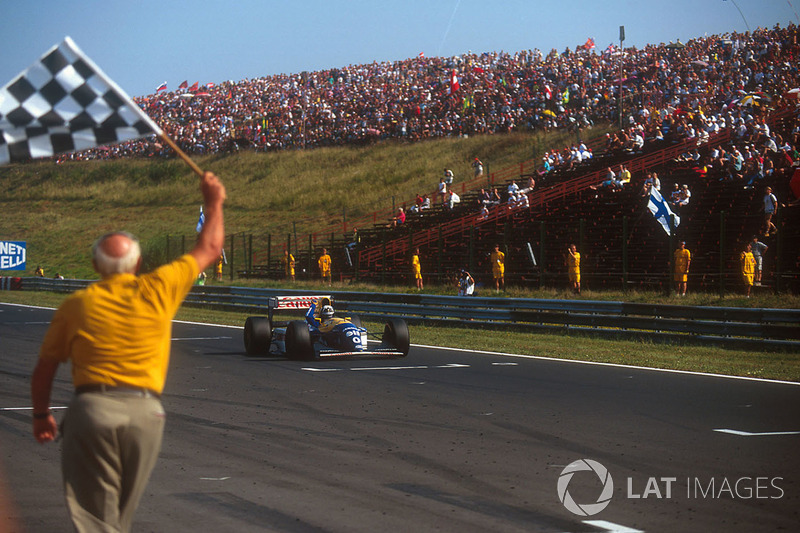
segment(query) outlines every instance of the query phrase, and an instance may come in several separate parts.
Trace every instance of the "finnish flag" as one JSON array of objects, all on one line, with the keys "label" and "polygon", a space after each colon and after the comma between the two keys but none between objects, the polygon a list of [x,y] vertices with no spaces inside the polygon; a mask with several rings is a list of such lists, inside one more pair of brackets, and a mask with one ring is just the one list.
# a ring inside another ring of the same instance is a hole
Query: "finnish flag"
[{"label": "finnish flag", "polygon": [[197,233],[201,232],[202,229],[205,222],[205,216],[203,210],[203,206],[200,206],[200,212],[198,221],[196,225],[196,231]]},{"label": "finnish flag", "polygon": [[[680,217],[672,212],[668,205],[663,198],[658,190],[652,187],[648,203],[648,208],[667,234],[670,235],[674,229],[678,227],[680,223]],[[674,227],[670,228],[674,216]]]}]

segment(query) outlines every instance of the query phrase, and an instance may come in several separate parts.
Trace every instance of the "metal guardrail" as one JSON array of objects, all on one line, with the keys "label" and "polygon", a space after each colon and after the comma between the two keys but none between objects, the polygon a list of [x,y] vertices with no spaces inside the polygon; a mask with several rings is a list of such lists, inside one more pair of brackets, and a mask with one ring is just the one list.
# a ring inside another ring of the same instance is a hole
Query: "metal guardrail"
[{"label": "metal guardrail", "polygon": [[[365,318],[381,320],[391,317],[402,317],[410,322],[444,326],[481,327],[555,333],[583,333],[610,338],[634,338],[684,343],[713,344],[739,348],[780,348],[800,351],[800,309],[708,307],[633,303],[613,301],[527,299],[496,297],[465,297],[416,294],[347,292],[325,291],[333,296],[338,310],[360,315]],[[211,307],[216,309],[266,315],[268,299],[272,296],[309,294],[309,291],[221,286],[194,286],[186,298],[185,305]],[[39,278],[22,278],[22,290],[70,292],[86,287],[92,281],[82,280],[58,280]]]}]

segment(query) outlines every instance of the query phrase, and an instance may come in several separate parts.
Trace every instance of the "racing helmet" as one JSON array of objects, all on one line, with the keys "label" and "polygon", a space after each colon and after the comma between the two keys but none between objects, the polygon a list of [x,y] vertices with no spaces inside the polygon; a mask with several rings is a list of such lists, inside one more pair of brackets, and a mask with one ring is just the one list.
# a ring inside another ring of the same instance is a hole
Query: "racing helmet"
[{"label": "racing helmet", "polygon": [[332,306],[330,305],[324,305],[321,310],[320,316],[325,319],[331,319],[334,315],[334,310]]}]

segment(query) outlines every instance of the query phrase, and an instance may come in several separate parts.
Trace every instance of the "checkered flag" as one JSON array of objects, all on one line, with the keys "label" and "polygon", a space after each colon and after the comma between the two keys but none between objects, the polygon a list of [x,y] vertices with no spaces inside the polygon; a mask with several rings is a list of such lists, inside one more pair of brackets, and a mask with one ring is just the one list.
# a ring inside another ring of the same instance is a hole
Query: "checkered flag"
[{"label": "checkered flag", "polygon": [[153,134],[162,135],[161,129],[109,78],[75,44],[71,38],[67,37],[61,44],[53,47],[38,61],[0,90],[0,165],[112,144]]}]

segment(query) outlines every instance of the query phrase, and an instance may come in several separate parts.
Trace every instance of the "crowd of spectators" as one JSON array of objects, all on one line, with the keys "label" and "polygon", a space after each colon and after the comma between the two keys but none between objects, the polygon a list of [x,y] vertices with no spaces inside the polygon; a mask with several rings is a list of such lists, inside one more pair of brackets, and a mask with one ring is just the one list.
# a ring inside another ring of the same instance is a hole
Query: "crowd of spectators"
[{"label": "crowd of spectators", "polygon": [[[155,94],[134,99],[185,152],[192,154],[225,153],[241,149],[274,150],[370,142],[381,139],[421,140],[425,138],[506,132],[519,129],[583,128],[599,121],[619,121],[625,127],[608,142],[634,151],[650,139],[658,139],[664,130],[678,130],[687,136],[703,134],[698,122],[749,93],[779,96],[798,86],[799,49],[795,24],[786,27],[710,36],[688,41],[620,50],[612,45],[603,50],[576,49],[544,54],[540,51],[470,53],[453,57],[418,57],[400,61],[353,65],[321,71],[274,75],[257,79],[221,83],[197,93],[183,90]],[[153,139],[134,141],[64,156],[79,159],[170,156],[170,150]],[[577,147],[568,154],[571,165],[588,154]],[[459,83],[456,91],[451,81],[454,71]],[[476,161],[476,173],[483,171],[480,161]],[[623,113],[620,120],[620,95]]]}]

